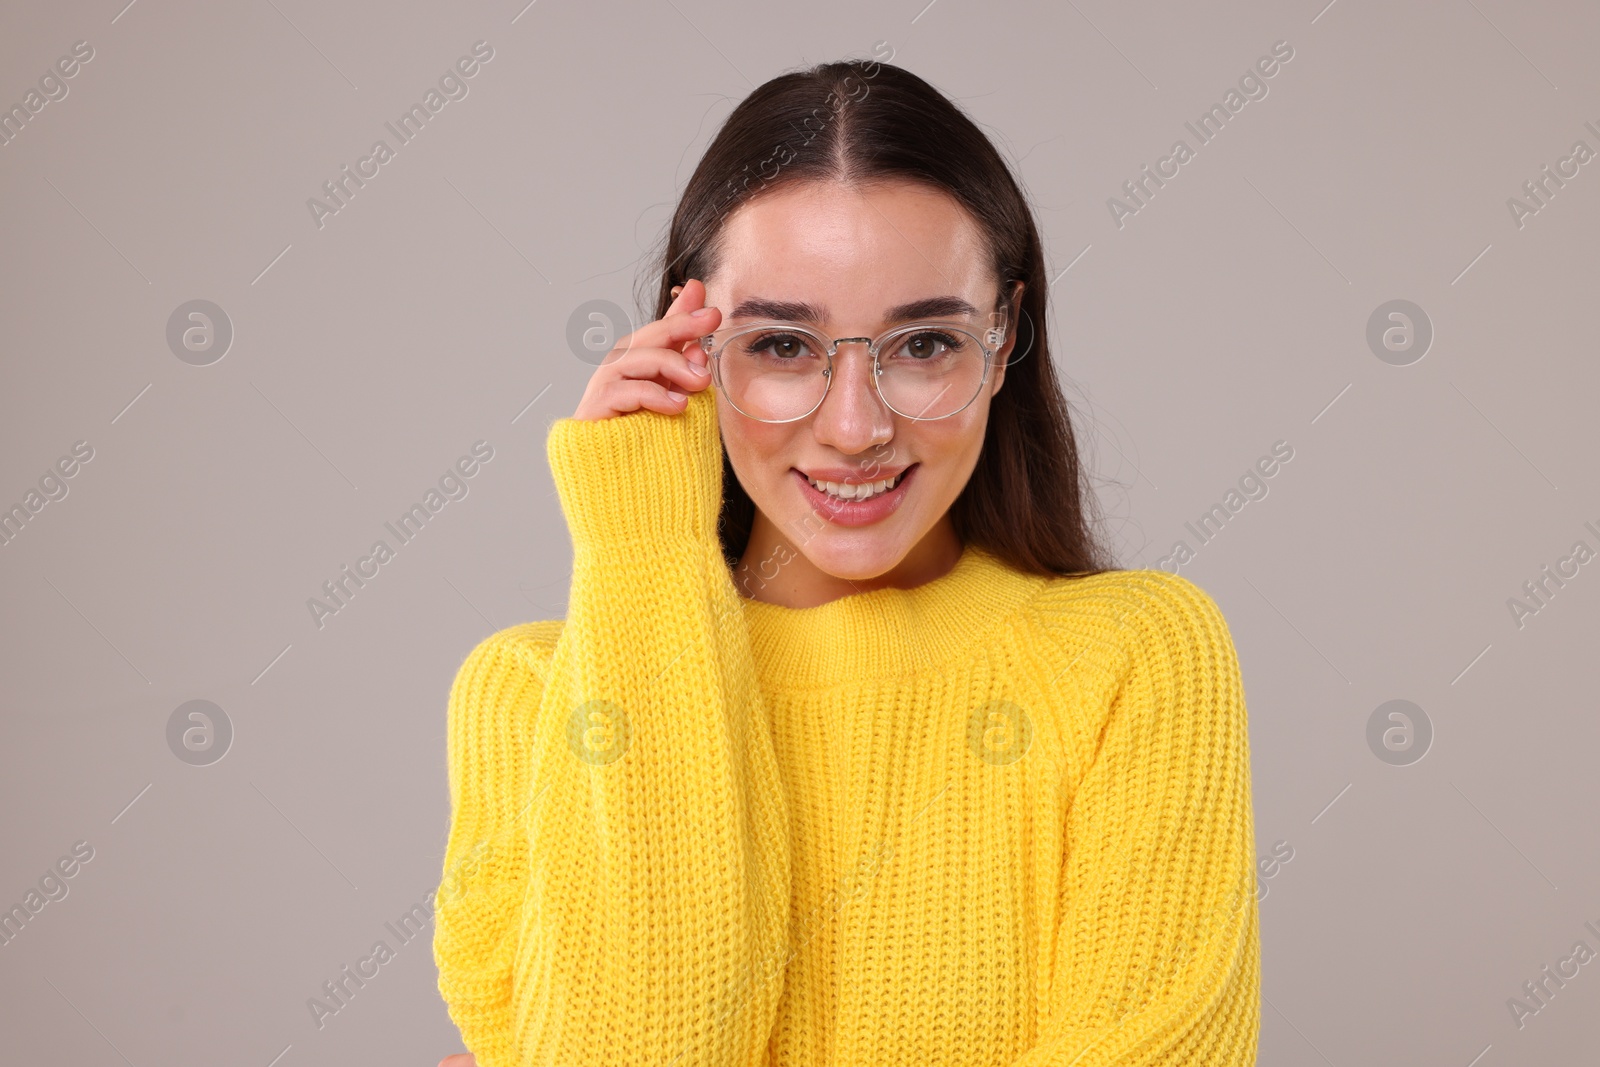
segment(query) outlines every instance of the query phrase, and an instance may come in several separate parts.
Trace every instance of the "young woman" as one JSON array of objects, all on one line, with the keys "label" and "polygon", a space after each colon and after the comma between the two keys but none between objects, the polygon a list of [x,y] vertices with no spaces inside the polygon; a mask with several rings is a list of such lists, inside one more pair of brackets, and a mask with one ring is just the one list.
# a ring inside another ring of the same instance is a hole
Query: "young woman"
[{"label": "young woman", "polygon": [[567,618],[516,625],[484,639],[463,662],[448,699],[451,826],[434,919],[439,989],[479,1067],[537,1065],[1013,1065],[1241,1065],[1254,1063],[1259,1015],[1259,956],[1246,710],[1234,647],[1216,603],[1189,580],[1160,571],[1111,568],[1089,530],[1090,500],[1046,337],[1048,281],[1033,212],[992,143],[948,100],[917,76],[887,63],[835,62],[769,80],[730,114],[682,195],[660,269],[655,320],[623,339],[594,373],[574,415],[551,425],[546,449],[575,552]]}]

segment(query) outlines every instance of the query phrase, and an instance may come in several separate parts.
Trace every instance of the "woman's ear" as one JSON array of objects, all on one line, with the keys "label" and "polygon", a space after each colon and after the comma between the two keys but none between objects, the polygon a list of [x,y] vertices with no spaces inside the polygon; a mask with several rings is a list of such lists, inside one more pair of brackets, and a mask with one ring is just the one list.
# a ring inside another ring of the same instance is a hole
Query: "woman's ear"
[{"label": "woman's ear", "polygon": [[996,353],[992,372],[994,379],[991,396],[998,392],[1003,384],[1005,373],[1015,347],[1020,319],[1022,314],[1021,296],[1026,284],[1019,280],[1011,283],[1004,301],[1006,330],[1006,339]]},{"label": "woman's ear", "polygon": [[1009,290],[1006,297],[1006,304],[1008,311],[1008,322],[1012,336],[1016,334],[1016,327],[1021,315],[1022,301],[1022,294],[1026,287],[1025,283],[1019,279],[1010,283]]}]

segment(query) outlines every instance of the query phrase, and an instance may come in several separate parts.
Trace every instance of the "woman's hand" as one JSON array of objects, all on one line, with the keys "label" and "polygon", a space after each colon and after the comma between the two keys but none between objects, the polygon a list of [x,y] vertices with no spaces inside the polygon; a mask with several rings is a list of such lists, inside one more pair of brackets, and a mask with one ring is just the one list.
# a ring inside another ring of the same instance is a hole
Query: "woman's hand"
[{"label": "woman's hand", "polygon": [[474,1055],[470,1053],[462,1053],[448,1056],[441,1060],[438,1067],[477,1067],[477,1062]]},{"label": "woman's hand", "polygon": [[713,331],[720,322],[720,310],[704,307],[705,288],[702,282],[690,278],[663,316],[621,339],[595,371],[572,418],[583,420],[599,420],[642,409],[677,415],[685,409],[688,392],[698,392],[712,382],[706,355],[698,344],[698,338]]}]

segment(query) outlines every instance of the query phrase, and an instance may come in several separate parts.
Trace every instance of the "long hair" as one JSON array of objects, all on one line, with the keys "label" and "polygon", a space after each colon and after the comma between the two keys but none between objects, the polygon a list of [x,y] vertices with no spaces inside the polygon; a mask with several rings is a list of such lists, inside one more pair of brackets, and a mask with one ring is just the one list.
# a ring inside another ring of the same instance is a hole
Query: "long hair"
[{"label": "long hair", "polygon": [[[947,192],[966,208],[985,233],[995,275],[1007,297],[1015,280],[1026,283],[1018,310],[1010,320],[1016,340],[1006,367],[1005,386],[993,396],[981,452],[972,476],[948,511],[959,539],[987,549],[1017,570],[1040,575],[1083,575],[1119,569],[1096,537],[1097,502],[1080,461],[1067,404],[1059,386],[1047,336],[1049,284],[1035,217],[1017,182],[989,139],[957,106],[922,78],[893,64],[851,59],[825,63],[775,77],[754,90],[732,111],[708,147],[679,199],[656,270],[655,319],[665,316],[675,285],[714,274],[724,222],[737,208],[763,191],[796,182],[829,181],[863,185],[910,180]],[[744,555],[756,508],[737,479],[724,449],[719,539],[730,568]]]}]

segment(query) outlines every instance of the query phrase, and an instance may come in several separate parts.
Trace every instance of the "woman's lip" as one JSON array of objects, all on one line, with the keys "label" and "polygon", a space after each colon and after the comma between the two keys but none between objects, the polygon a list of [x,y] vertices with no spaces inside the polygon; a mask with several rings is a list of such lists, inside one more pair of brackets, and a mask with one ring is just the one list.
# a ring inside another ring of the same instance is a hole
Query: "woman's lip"
[{"label": "woman's lip", "polygon": [[902,472],[895,488],[863,501],[842,501],[812,487],[805,474],[797,469],[791,468],[802,493],[811,505],[814,512],[819,512],[830,521],[840,526],[863,526],[881,521],[895,511],[905,499],[908,486],[913,480],[920,463],[914,463]]},{"label": "woman's lip", "polygon": [[809,478],[817,481],[856,485],[869,484],[897,477],[912,465],[907,465],[892,471],[879,470],[873,477],[862,478],[863,467],[830,467],[807,470],[793,467]]}]

